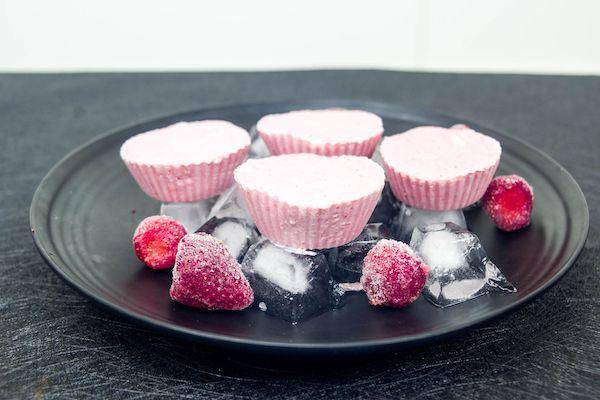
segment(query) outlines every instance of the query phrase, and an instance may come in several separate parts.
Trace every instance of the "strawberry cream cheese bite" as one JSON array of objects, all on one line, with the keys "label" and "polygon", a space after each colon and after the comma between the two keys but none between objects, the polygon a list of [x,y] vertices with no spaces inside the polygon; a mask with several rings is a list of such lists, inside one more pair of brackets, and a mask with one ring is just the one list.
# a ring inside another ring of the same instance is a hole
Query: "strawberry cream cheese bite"
[{"label": "strawberry cream cheese bite", "polygon": [[304,249],[320,249],[338,246],[350,242],[358,236],[368,220],[381,194],[385,180],[383,169],[373,161],[364,157],[346,156],[328,157],[305,153],[306,154],[292,154],[249,160],[235,170],[235,180],[245,200],[251,215],[261,233],[273,242],[285,246]]},{"label": "strawberry cream cheese bite", "polygon": [[246,159],[250,144],[250,138],[247,131],[229,122],[220,120],[203,120],[205,121],[181,122],[162,128],[139,134],[128,139],[120,149],[120,156],[143,191],[151,197],[163,202],[194,202],[212,197],[222,192],[233,183],[233,170]]},{"label": "strawberry cream cheese bite", "polygon": [[399,200],[411,206],[426,210],[453,210],[465,207],[479,200],[485,192],[499,164],[501,153],[501,147],[498,141],[490,137],[463,126],[448,128],[428,126],[411,129],[403,133],[384,138],[381,145],[381,154],[392,191]]},{"label": "strawberry cream cheese bite", "polygon": [[258,121],[256,128],[272,155],[295,153],[314,153],[327,156],[344,155],[353,155],[371,157],[384,131],[382,119],[378,116],[372,113],[360,110],[332,109],[322,110],[304,110],[264,116]]}]

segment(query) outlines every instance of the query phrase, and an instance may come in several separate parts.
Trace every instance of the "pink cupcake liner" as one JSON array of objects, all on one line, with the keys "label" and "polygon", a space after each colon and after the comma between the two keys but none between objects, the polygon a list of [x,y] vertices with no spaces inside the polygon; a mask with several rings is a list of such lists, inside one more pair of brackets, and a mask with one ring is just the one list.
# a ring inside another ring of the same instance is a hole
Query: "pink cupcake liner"
[{"label": "pink cupcake liner", "polygon": [[472,204],[482,197],[490,183],[498,166],[499,161],[489,168],[471,173],[454,179],[433,181],[420,179],[412,177],[394,169],[384,162],[387,179],[394,194],[397,199],[411,206],[426,210],[435,210],[440,211],[460,209]]},{"label": "pink cupcake liner", "polygon": [[152,165],[135,163],[124,159],[125,163],[141,189],[149,196],[162,202],[193,202],[209,198],[217,195],[233,184],[233,170],[246,159],[250,147],[247,146],[217,161],[205,163],[177,165]]},{"label": "pink cupcake liner", "polygon": [[326,156],[348,155],[363,156],[370,158],[374,152],[378,143],[381,138],[381,134],[360,142],[336,143],[325,143],[317,145],[306,140],[288,135],[271,135],[260,132],[259,133],[272,155],[276,155],[296,153],[313,153]]},{"label": "pink cupcake liner", "polygon": [[294,206],[260,191],[246,189],[237,184],[245,200],[249,211],[260,233],[276,244],[295,248],[308,249],[320,249],[336,247],[347,243],[355,239],[361,232],[373,211],[382,192],[378,191],[353,201],[339,203],[327,208],[314,208]]}]

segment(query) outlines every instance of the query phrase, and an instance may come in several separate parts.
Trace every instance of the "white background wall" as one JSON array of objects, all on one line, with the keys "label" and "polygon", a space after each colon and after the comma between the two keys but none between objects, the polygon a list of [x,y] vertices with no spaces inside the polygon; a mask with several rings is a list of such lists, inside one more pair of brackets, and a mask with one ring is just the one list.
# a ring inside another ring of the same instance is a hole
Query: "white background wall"
[{"label": "white background wall", "polygon": [[173,0],[169,1],[133,0],[0,0],[0,71],[197,70],[223,70],[375,67],[443,71],[484,71],[600,74],[600,1],[594,0],[265,0]]}]

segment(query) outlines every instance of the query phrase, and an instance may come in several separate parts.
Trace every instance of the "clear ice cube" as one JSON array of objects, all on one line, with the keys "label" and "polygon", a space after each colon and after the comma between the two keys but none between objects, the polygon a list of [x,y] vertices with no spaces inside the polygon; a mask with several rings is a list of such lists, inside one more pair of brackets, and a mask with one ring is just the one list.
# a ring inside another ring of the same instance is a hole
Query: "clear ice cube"
[{"label": "clear ice cube", "polygon": [[422,228],[428,225],[436,223],[450,222],[466,229],[467,227],[466,221],[462,210],[438,211],[424,210],[403,204],[399,207],[399,211],[393,221],[392,226],[392,232],[395,239],[408,243],[410,242],[414,228]]},{"label": "clear ice cube", "polygon": [[463,208],[463,212],[464,210],[465,212],[480,208],[481,206],[481,200],[479,200]]},{"label": "clear ice cube", "polygon": [[249,225],[254,226],[254,223],[250,215],[247,210],[243,197],[235,185],[223,192],[218,198],[214,204],[208,215],[208,219],[215,217],[218,218],[236,218],[245,220]]},{"label": "clear ice cube", "polygon": [[382,239],[391,237],[391,233],[387,226],[381,223],[371,223],[366,225],[362,232],[356,239],[349,243],[326,251],[327,257],[331,266],[333,279],[337,282],[358,282],[362,274],[363,261],[366,255],[377,242]]},{"label": "clear ice cube", "polygon": [[262,158],[270,156],[270,152],[269,152],[268,148],[260,135],[259,135],[255,125],[249,131],[251,139],[251,144],[249,154],[249,158]]},{"label": "clear ice cube", "polygon": [[241,262],[250,246],[254,243],[258,241],[259,235],[255,228],[249,224],[243,219],[227,217],[223,218],[212,217],[197,230],[197,232],[204,232],[212,235],[222,240],[234,258]]},{"label": "clear ice cube", "polygon": [[445,307],[457,304],[493,291],[515,292],[516,288],[508,281],[497,267],[488,257],[477,236],[471,232],[451,222],[431,224],[425,227],[419,227],[414,230],[410,245],[430,268],[428,278],[423,292],[426,298],[438,307]]},{"label": "clear ice cube", "polygon": [[377,146],[371,158],[372,158],[372,160],[378,164],[383,168],[385,168],[383,159],[380,151],[381,143],[381,141]]},{"label": "clear ice cube", "polygon": [[263,303],[262,310],[269,314],[286,320],[295,324],[323,312],[331,307],[331,296],[332,284],[329,266],[325,257],[321,252],[317,252],[293,249],[277,246],[265,238],[250,247],[242,263],[242,269],[253,289],[258,304]]},{"label": "clear ice cube", "polygon": [[386,182],[380,198],[369,220],[369,223],[383,223],[391,226],[401,207],[401,203],[394,196],[388,183]]},{"label": "clear ice cube", "polygon": [[249,133],[251,140],[252,141],[258,137],[259,137],[258,130],[257,132],[256,125],[254,125],[249,129]]},{"label": "clear ice cube", "polygon": [[358,294],[364,290],[362,285],[360,282],[356,282],[348,283],[343,282],[341,283],[334,283],[332,291],[332,308],[339,308],[343,307],[346,303],[349,296]]},{"label": "clear ice cube", "polygon": [[212,197],[211,199],[202,200],[197,202],[183,203],[162,203],[160,209],[160,214],[163,215],[169,216],[180,222],[184,227],[188,233],[196,231],[208,218],[209,213],[215,201]]},{"label": "clear ice cube", "polygon": [[270,152],[268,148],[262,138],[259,136],[251,142],[249,153],[249,158],[262,158],[270,156]]}]

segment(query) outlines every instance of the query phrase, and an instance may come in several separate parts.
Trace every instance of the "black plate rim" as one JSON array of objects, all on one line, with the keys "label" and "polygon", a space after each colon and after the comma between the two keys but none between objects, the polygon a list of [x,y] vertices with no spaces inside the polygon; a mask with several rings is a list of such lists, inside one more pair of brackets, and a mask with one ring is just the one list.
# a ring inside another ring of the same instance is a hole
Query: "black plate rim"
[{"label": "black plate rim", "polygon": [[[447,115],[434,110],[407,107],[400,105],[371,101],[328,99],[326,100],[313,100],[268,102],[236,103],[164,114],[158,117],[142,119],[105,132],[78,146],[68,153],[53,166],[40,182],[33,196],[30,208],[30,227],[34,243],[39,253],[52,270],[70,286],[106,309],[132,321],[141,323],[150,328],[186,339],[204,342],[219,346],[226,346],[255,351],[263,351],[277,353],[287,350],[297,353],[316,354],[350,352],[361,352],[391,347],[401,347],[420,344],[441,339],[494,320],[527,304],[556,284],[573,265],[581,253],[587,239],[589,228],[589,210],[585,196],[579,185],[570,173],[559,163],[543,151],[518,138],[460,117]],[[81,285],[62,271],[61,263],[66,266],[64,262],[53,259],[52,254],[44,245],[44,241],[52,242],[47,229],[41,228],[48,224],[49,214],[43,212],[44,208],[51,209],[51,203],[43,205],[41,201],[48,187],[53,190],[51,198],[54,202],[55,195],[62,187],[64,180],[51,187],[56,174],[70,159],[85,148],[113,135],[147,124],[153,124],[172,119],[180,119],[192,114],[230,111],[238,109],[245,110],[264,107],[288,109],[332,107],[359,108],[382,111],[407,112],[418,115],[426,112],[428,116],[453,121],[459,119],[473,128],[480,128],[516,142],[558,167],[565,176],[577,190],[575,197],[581,202],[583,217],[578,241],[574,251],[560,269],[544,284],[527,295],[514,302],[475,319],[471,319],[463,323],[450,328],[408,336],[369,340],[357,342],[342,342],[331,344],[274,342],[239,338],[182,327],[138,314],[107,300]]]}]

